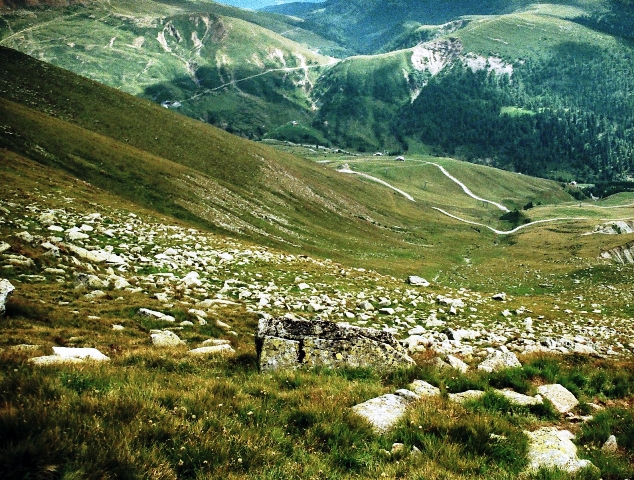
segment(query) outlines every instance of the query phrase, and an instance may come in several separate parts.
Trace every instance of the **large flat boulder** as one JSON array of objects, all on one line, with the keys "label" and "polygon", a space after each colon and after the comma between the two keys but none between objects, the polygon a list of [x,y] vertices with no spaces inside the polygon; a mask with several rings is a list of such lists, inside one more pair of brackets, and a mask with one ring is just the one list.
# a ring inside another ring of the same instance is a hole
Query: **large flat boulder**
[{"label": "large flat boulder", "polygon": [[333,368],[348,367],[369,367],[385,370],[413,366],[414,362],[403,348],[390,333],[370,328],[356,327],[318,319],[310,320],[301,320],[282,317],[280,318],[264,318],[260,320],[255,338],[258,357],[261,371],[268,371],[320,366]]}]

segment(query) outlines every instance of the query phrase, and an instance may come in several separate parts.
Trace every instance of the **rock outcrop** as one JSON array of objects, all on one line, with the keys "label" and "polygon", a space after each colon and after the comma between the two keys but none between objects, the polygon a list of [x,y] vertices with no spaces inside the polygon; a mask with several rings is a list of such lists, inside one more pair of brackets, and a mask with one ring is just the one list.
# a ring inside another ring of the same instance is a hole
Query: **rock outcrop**
[{"label": "rock outcrop", "polygon": [[390,333],[369,328],[356,327],[318,319],[310,320],[301,320],[282,317],[280,318],[262,318],[259,323],[255,339],[258,358],[261,371],[270,371],[284,369],[294,369],[302,367],[371,367],[384,370],[413,366],[414,362],[407,354],[406,350],[400,345]]}]

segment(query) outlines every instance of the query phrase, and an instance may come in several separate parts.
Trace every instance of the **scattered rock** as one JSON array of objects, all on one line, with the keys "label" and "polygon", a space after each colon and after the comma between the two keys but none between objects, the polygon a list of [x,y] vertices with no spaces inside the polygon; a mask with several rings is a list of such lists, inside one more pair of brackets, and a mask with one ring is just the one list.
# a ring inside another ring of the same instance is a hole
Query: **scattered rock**
[{"label": "scattered rock", "polygon": [[543,400],[541,396],[538,395],[534,397],[522,394],[508,389],[502,390],[495,390],[495,392],[501,395],[506,398],[510,402],[516,405],[525,406],[539,405],[543,404]]},{"label": "scattered rock", "polygon": [[393,443],[390,453],[394,456],[395,455],[401,455],[405,453],[405,445],[402,443]]},{"label": "scattered rock", "polygon": [[529,449],[528,453],[529,465],[529,469],[534,471],[544,468],[558,468],[570,473],[573,473],[581,469],[592,466],[591,462],[587,460],[582,460],[577,457],[577,448],[573,442],[574,436],[569,430],[559,430],[555,427],[544,427],[533,432],[525,431],[524,433],[529,437]]},{"label": "scattered rock", "polygon": [[44,356],[36,357],[29,359],[29,363],[39,366],[43,366],[59,364],[78,363],[83,363],[82,359],[74,357],[64,357],[56,355],[52,355],[48,356]]},{"label": "scattered rock", "polygon": [[226,345],[230,345],[230,340],[222,339],[208,339],[204,341],[203,340],[202,346],[213,346]]},{"label": "scattered rock", "polygon": [[227,355],[236,353],[234,349],[230,345],[226,344],[219,344],[221,345],[206,346],[200,347],[186,352],[191,355],[200,355],[198,356],[207,355]]},{"label": "scattered rock", "polygon": [[13,350],[20,351],[30,351],[37,350],[41,348],[41,345],[25,344],[20,344],[9,347]]},{"label": "scattered rock", "polygon": [[164,314],[160,312],[151,310],[146,308],[140,308],[137,314],[157,320],[165,321],[170,322],[174,322],[175,320],[174,316]]},{"label": "scattered rock", "polygon": [[407,354],[406,350],[389,333],[373,329],[342,325],[320,319],[308,320],[295,320],[282,317],[280,318],[260,319],[256,335],[256,348],[261,371],[292,368],[321,366],[332,367],[372,367],[383,370],[413,366],[414,362]]},{"label": "scattered rock", "polygon": [[185,344],[176,334],[169,330],[164,330],[162,331],[152,331],[151,335],[151,339],[154,346],[161,347],[170,347],[177,346]]},{"label": "scattered rock", "polygon": [[493,372],[502,370],[508,368],[520,367],[522,366],[515,354],[511,352],[504,352],[496,350],[487,357],[483,362],[478,365],[478,370],[489,372]]},{"label": "scattered rock", "polygon": [[567,413],[580,403],[572,393],[560,384],[550,384],[548,385],[542,385],[537,388],[538,393],[551,402],[557,411],[561,413]]},{"label": "scattered rock", "polygon": [[6,312],[6,304],[8,300],[15,288],[8,280],[4,279],[0,279],[0,316],[3,316]]},{"label": "scattered rock", "polygon": [[506,293],[498,293],[496,294],[495,294],[491,297],[493,300],[500,301],[505,301],[507,297],[506,298]]},{"label": "scattered rock", "polygon": [[408,405],[412,402],[407,398],[394,394],[387,394],[382,396],[374,398],[352,407],[352,411],[366,419],[378,433],[385,433],[399,421],[405,415]]},{"label": "scattered rock", "polygon": [[603,445],[601,449],[604,453],[615,453],[618,449],[618,445],[616,437],[614,435],[610,435],[610,436],[607,440]]},{"label": "scattered rock", "polygon": [[78,273],[75,278],[75,288],[93,288],[95,289],[106,288],[110,285],[108,282],[101,279],[95,275],[82,273]]},{"label": "scattered rock", "polygon": [[365,311],[369,311],[374,310],[374,307],[371,302],[367,301],[364,301],[360,303],[359,302],[358,307],[359,309]]},{"label": "scattered rock", "polygon": [[461,404],[472,400],[476,400],[482,397],[485,393],[484,391],[474,390],[466,390],[468,391],[458,393],[450,394],[448,396],[450,401],[456,402]]},{"label": "scattered rock", "polygon": [[105,361],[111,360],[105,355],[95,348],[83,348],[61,347],[52,347],[55,355],[66,358],[77,358],[82,360]]},{"label": "scattered rock", "polygon": [[415,380],[407,387],[416,394],[422,397],[437,396],[441,395],[440,389],[424,381],[420,380]]},{"label": "scattered rock", "polygon": [[452,355],[447,355],[445,359],[448,364],[453,368],[461,372],[461,373],[465,373],[468,371],[469,367],[466,363],[457,357]]},{"label": "scattered rock", "polygon": [[431,284],[427,280],[421,277],[417,276],[409,276],[408,278],[408,282],[410,285],[417,286],[427,287]]}]

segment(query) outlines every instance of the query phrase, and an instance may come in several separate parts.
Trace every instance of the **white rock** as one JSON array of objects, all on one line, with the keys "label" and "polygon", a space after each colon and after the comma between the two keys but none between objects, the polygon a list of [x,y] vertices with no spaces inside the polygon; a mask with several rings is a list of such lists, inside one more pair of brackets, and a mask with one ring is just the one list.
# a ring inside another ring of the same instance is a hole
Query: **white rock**
[{"label": "white rock", "polygon": [[230,345],[230,340],[222,339],[208,339],[204,341],[203,340],[202,346],[213,346],[226,345]]},{"label": "white rock", "polygon": [[115,289],[119,290],[124,289],[130,287],[130,283],[124,278],[116,275],[111,277],[111,280],[113,280],[113,284]]},{"label": "white rock", "polygon": [[74,227],[66,231],[66,236],[69,240],[73,241],[78,240],[84,240],[89,238],[89,235],[86,234],[76,227]]},{"label": "white rock", "polygon": [[31,243],[34,239],[34,237],[27,231],[22,231],[14,235],[18,238],[19,238],[28,243]]},{"label": "white rock", "polygon": [[11,248],[11,245],[3,241],[1,242],[0,243],[0,254],[3,253]]},{"label": "white rock", "polygon": [[114,324],[112,325],[112,329],[116,331],[120,331],[124,330],[124,327],[122,325]]},{"label": "white rock", "polygon": [[156,332],[151,334],[151,339],[154,346],[161,347],[170,347],[182,345],[186,343],[180,339],[176,334],[168,330]]},{"label": "white rock", "polygon": [[8,300],[15,288],[8,280],[4,279],[0,279],[0,316],[4,315],[6,311],[6,304]]},{"label": "white rock", "polygon": [[393,308],[385,307],[387,308],[381,308],[377,311],[380,313],[386,315],[394,315],[395,311]]},{"label": "white rock", "polygon": [[191,271],[193,272],[190,272],[183,278],[182,283],[184,285],[188,288],[197,287],[201,287],[202,283],[200,279],[200,275],[195,271]]},{"label": "white rock", "polygon": [[367,301],[363,301],[357,305],[359,309],[363,310],[364,311],[369,311],[374,310],[374,307],[371,302]]},{"label": "white rock", "polygon": [[198,317],[205,318],[207,318],[207,314],[205,311],[191,308],[193,309],[188,309],[188,313],[192,314]]},{"label": "white rock", "polygon": [[39,366],[43,366],[59,364],[78,363],[83,363],[83,359],[72,357],[64,357],[56,355],[46,356],[36,357],[29,359],[29,363]]},{"label": "white rock", "polygon": [[567,413],[580,403],[572,393],[560,384],[550,384],[548,385],[542,385],[537,388],[538,393],[543,397],[547,399],[552,403],[556,410],[562,413]]},{"label": "white rock", "polygon": [[544,468],[551,469],[558,468],[570,473],[573,473],[581,469],[592,465],[590,461],[586,460],[582,460],[577,457],[577,448],[572,441],[574,435],[567,430],[559,430],[555,427],[544,427],[533,432],[525,431],[529,441],[529,449],[528,453],[529,465],[529,469],[534,471]]},{"label": "white rock", "polygon": [[53,350],[56,355],[66,358],[76,358],[84,360],[105,361],[111,360],[105,355],[95,348],[83,348],[61,347],[53,347]]},{"label": "white rock", "polygon": [[428,287],[430,284],[427,280],[421,277],[417,276],[409,276],[408,278],[408,282],[410,285],[417,286]]},{"label": "white rock", "polygon": [[160,312],[155,311],[145,308],[140,308],[137,314],[158,320],[172,322],[176,321],[173,316],[164,314]]},{"label": "white rock", "polygon": [[420,335],[422,334],[427,333],[427,329],[424,327],[420,326],[416,326],[408,331],[408,334],[411,335]]},{"label": "white rock", "polygon": [[506,299],[506,293],[505,293],[501,292],[503,293],[498,293],[494,295],[491,297],[493,300],[500,301],[505,301]]},{"label": "white rock", "polygon": [[614,435],[610,435],[610,436],[603,445],[601,449],[604,453],[615,453],[618,449],[618,445],[616,437]]},{"label": "white rock", "polygon": [[62,232],[65,230],[61,227],[56,225],[50,225],[48,228],[49,231],[56,232]]},{"label": "white rock", "polygon": [[297,286],[300,291],[306,290],[312,288],[306,283],[302,283],[304,282],[300,283]]},{"label": "white rock", "polygon": [[487,372],[493,372],[508,368],[520,367],[522,366],[515,354],[511,352],[504,352],[497,350],[499,351],[493,351],[483,362],[478,365],[478,369]]},{"label": "white rock", "polygon": [[543,400],[541,396],[538,395],[534,397],[526,395],[510,390],[505,389],[503,390],[495,390],[495,392],[503,396],[512,403],[518,405],[525,406],[538,405],[543,404]]},{"label": "white rock", "polygon": [[352,407],[352,411],[366,419],[378,433],[385,433],[399,421],[404,415],[410,402],[408,399],[402,396],[393,394],[388,394],[372,399]]},{"label": "white rock", "polygon": [[215,322],[216,326],[226,331],[231,329],[231,326],[217,319]]},{"label": "white rock", "polygon": [[449,400],[461,404],[472,400],[476,400],[483,396],[485,393],[484,391],[474,390],[466,390],[468,391],[448,395]]},{"label": "white rock", "polygon": [[200,347],[186,352],[191,355],[227,355],[236,353],[234,349],[230,345],[226,344],[220,344],[222,345],[206,346]]},{"label": "white rock", "polygon": [[468,371],[469,367],[466,363],[457,357],[452,355],[447,355],[446,358],[447,363],[453,368],[461,372],[461,373],[465,373]]},{"label": "white rock", "polygon": [[440,389],[424,381],[420,380],[415,380],[408,385],[408,389],[412,391],[418,395],[422,397],[429,396],[438,396],[441,394]]}]

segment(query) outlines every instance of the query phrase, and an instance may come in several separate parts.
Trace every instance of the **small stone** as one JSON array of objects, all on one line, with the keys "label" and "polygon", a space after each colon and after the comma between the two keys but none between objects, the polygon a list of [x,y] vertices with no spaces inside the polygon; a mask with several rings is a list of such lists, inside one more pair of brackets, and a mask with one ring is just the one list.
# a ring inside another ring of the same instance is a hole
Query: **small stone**
[{"label": "small stone", "polygon": [[206,355],[227,355],[236,353],[234,349],[230,345],[226,344],[220,344],[222,345],[205,346],[194,349],[187,352],[188,354],[193,355],[201,356]]},{"label": "small stone", "polygon": [[573,442],[574,436],[569,430],[559,430],[555,427],[544,427],[533,432],[525,431],[529,441],[529,449],[528,453],[529,469],[535,471],[544,468],[548,469],[559,468],[569,473],[573,473],[581,469],[593,466],[591,462],[587,460],[582,460],[577,457],[577,448]]},{"label": "small stone", "polygon": [[409,276],[408,278],[408,282],[410,285],[417,286],[428,287],[430,284],[427,280],[421,277],[417,276]]},{"label": "small stone", "polygon": [[208,339],[202,342],[202,346],[211,346],[226,345],[230,345],[230,340],[222,339]]},{"label": "small stone", "polygon": [[151,334],[151,339],[154,346],[161,347],[170,347],[182,345],[186,343],[180,339],[176,334],[169,330],[163,330]]},{"label": "small stone", "polygon": [[466,390],[468,391],[448,395],[450,401],[456,402],[461,404],[472,400],[476,400],[482,397],[485,393],[484,391],[474,390]]},{"label": "small stone", "polygon": [[493,300],[500,301],[505,301],[506,299],[506,293],[502,293],[504,292],[495,294],[491,297]]},{"label": "small stone", "polygon": [[103,361],[107,361],[111,359],[95,348],[83,348],[61,347],[53,347],[53,350],[56,355],[66,358],[76,358],[84,360]]},{"label": "small stone", "polygon": [[405,450],[405,445],[402,443],[393,443],[390,453],[392,455],[396,455],[403,454]]},{"label": "small stone", "polygon": [[378,433],[385,433],[399,421],[404,415],[410,402],[404,398],[400,396],[392,394],[387,394],[356,405],[352,407],[352,411],[366,419]]},{"label": "small stone", "polygon": [[603,445],[601,449],[603,453],[615,453],[618,449],[618,445],[616,437],[614,435],[610,435],[610,436]]},{"label": "small stone", "polygon": [[452,355],[447,355],[446,358],[447,363],[453,368],[461,372],[461,373],[465,373],[468,371],[469,367],[467,364],[457,357]]},{"label": "small stone", "polygon": [[414,380],[408,387],[409,390],[422,397],[429,396],[438,396],[441,394],[440,389],[422,380]]},{"label": "small stone", "polygon": [[155,311],[145,308],[140,308],[138,312],[139,315],[151,318],[157,320],[172,322],[176,321],[173,316],[164,314],[160,312]]}]

